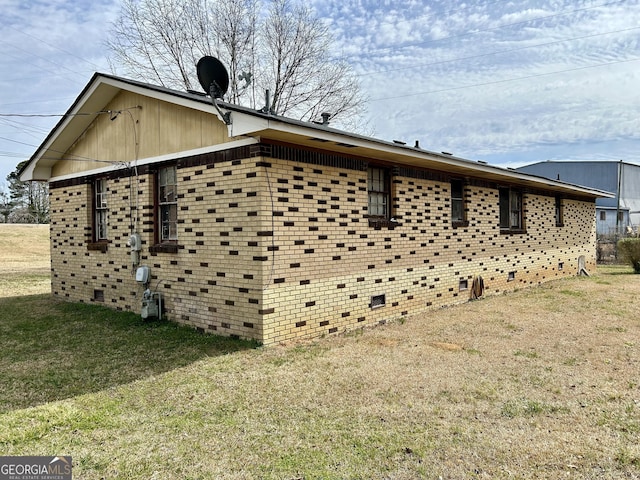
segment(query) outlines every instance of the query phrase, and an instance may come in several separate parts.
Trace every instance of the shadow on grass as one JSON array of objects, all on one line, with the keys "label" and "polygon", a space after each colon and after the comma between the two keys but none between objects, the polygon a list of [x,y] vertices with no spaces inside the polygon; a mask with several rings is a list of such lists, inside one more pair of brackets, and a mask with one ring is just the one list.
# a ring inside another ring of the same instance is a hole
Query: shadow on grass
[{"label": "shadow on grass", "polygon": [[115,311],[101,306],[61,302],[47,295],[0,298],[0,384],[0,413],[93,392],[165,372],[184,366],[204,357],[221,355],[256,347],[258,343],[211,335],[203,335],[191,328],[164,321],[144,321],[135,313]]}]

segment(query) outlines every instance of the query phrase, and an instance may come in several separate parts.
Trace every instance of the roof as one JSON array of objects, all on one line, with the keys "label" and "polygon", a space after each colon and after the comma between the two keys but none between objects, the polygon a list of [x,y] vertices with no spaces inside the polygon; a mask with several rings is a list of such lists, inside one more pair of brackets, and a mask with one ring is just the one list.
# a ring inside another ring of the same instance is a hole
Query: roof
[{"label": "roof", "polygon": [[640,168],[640,165],[633,163],[621,160],[546,160],[544,161],[536,162],[526,165],[520,168],[537,165],[552,165],[554,164],[563,165],[567,164],[572,165],[578,165],[585,166],[603,164],[609,166],[618,165],[622,164],[627,166],[636,167]]},{"label": "roof", "polygon": [[[613,194],[600,190],[490,165],[485,162],[470,160],[447,154],[365,136],[336,129],[326,125],[301,121],[223,102],[216,102],[221,109],[231,113],[231,121],[228,127],[230,137],[252,137],[258,141],[266,139],[317,149],[327,150],[334,153],[360,157],[399,166],[410,166],[447,172],[455,175],[478,177],[494,181],[580,195],[593,198],[614,196]],[[20,173],[21,180],[50,180],[52,166],[64,157],[65,153],[118,93],[123,90],[136,93],[212,114],[223,120],[219,110],[215,108],[208,96],[194,92],[179,91],[102,73],[95,73],[91,79],[58,123],[47,136]]]},{"label": "roof", "polygon": [[538,175],[553,179],[560,179],[572,183],[606,191],[619,192],[619,198],[603,198],[597,199],[596,204],[598,208],[620,208],[640,213],[640,165],[621,161],[609,160],[587,161],[548,160],[518,167],[519,171],[530,174]]}]

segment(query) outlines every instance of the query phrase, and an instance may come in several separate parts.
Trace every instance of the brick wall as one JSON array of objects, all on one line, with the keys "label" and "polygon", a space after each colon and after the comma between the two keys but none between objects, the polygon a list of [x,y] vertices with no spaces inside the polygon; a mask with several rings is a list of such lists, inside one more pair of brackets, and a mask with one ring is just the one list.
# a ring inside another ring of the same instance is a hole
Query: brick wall
[{"label": "brick wall", "polygon": [[[52,288],[54,295],[74,301],[101,302],[118,309],[140,311],[142,287],[135,282],[127,242],[134,223],[144,242],[140,263],[151,267],[151,288],[162,293],[167,317],[205,331],[256,339],[266,344],[341,331],[468,300],[473,277],[480,274],[485,282],[485,294],[494,294],[577,273],[578,256],[586,256],[588,269],[595,267],[594,202],[564,198],[564,227],[555,226],[555,197],[543,192],[524,192],[526,234],[501,234],[499,227],[498,188],[480,180],[469,182],[464,191],[468,225],[454,228],[451,223],[450,184],[445,174],[422,175],[408,170],[396,170],[392,186],[392,213],[400,223],[395,228],[370,226],[367,217],[367,173],[365,160],[322,157],[314,160],[302,154],[300,161],[278,159],[277,149],[261,148],[241,158],[217,157],[179,160],[178,167],[178,250],[172,253],[148,250],[155,240],[154,172],[140,170],[138,178],[119,173],[108,180],[109,243],[105,251],[91,249],[91,180],[51,184]],[[385,305],[372,309],[371,296],[385,295]]]},{"label": "brick wall", "polygon": [[[494,294],[577,273],[578,256],[586,255],[588,267],[595,268],[594,206],[592,202],[564,200],[564,227],[556,227],[554,196],[528,194],[524,195],[526,234],[500,234],[497,188],[466,186],[465,191],[468,226],[455,228],[451,224],[450,181],[426,180],[395,175],[392,188],[393,204],[392,215],[400,221],[395,228],[373,228],[364,216],[367,212],[367,172],[276,160],[269,170],[271,182],[280,188],[275,194],[275,243],[283,253],[275,263],[274,282],[265,292],[265,305],[273,306],[274,311],[265,317],[265,341],[269,342],[336,332],[424,311],[430,308],[467,301],[474,276],[483,276],[487,294]],[[386,306],[371,308],[371,297],[385,294]]]}]

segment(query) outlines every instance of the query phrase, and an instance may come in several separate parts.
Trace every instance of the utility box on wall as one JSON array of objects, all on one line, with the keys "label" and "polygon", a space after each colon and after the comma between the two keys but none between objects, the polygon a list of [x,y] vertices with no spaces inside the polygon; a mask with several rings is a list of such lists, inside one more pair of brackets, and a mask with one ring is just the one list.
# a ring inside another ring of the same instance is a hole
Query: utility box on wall
[{"label": "utility box on wall", "polygon": [[149,267],[145,266],[141,266],[137,268],[136,273],[136,281],[144,285],[148,284],[149,282]]},{"label": "utility box on wall", "polygon": [[143,320],[150,318],[161,318],[161,296],[159,292],[151,292],[148,288],[143,294],[141,313],[141,316]]},{"label": "utility box on wall", "polygon": [[147,287],[151,279],[150,270],[149,266],[141,266],[136,269],[135,278],[137,282],[145,286],[145,289],[143,293],[141,311],[141,316],[143,320],[149,318],[156,318],[160,319],[162,315],[162,309],[161,294],[158,292],[153,292]]}]

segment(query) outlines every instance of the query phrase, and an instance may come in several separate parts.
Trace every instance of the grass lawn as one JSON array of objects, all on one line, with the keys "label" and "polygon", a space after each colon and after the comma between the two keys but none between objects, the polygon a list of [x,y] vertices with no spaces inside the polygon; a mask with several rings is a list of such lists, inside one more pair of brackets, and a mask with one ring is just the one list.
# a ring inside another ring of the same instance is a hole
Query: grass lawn
[{"label": "grass lawn", "polygon": [[15,224],[0,224],[0,297],[35,294],[50,290],[50,266],[49,225]]},{"label": "grass lawn", "polygon": [[607,267],[591,277],[566,279],[505,295],[491,297],[351,334],[277,347],[257,348],[253,344],[207,336],[163,322],[143,323],[138,316],[86,305],[58,303],[45,295],[0,298],[0,451],[4,455],[72,455],[75,479],[415,479],[512,478],[631,479],[640,477],[640,279],[630,268]]}]

